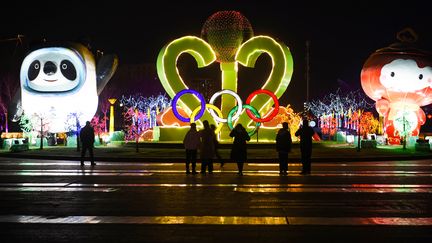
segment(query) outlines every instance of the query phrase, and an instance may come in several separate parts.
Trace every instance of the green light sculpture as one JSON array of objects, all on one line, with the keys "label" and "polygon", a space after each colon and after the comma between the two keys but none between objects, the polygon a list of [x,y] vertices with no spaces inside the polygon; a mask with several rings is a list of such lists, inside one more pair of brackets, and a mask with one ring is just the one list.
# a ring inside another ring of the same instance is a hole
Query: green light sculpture
[{"label": "green light sculpture", "polygon": [[[273,92],[279,99],[286,90],[290,82],[293,71],[293,61],[290,50],[285,44],[278,42],[267,36],[259,36],[253,37],[253,31],[249,22],[241,13],[234,11],[222,11],[214,14],[205,22],[201,34],[203,39],[191,36],[182,37],[171,42],[160,50],[157,62],[158,74],[164,88],[170,96],[174,97],[177,92],[188,88],[179,74],[176,62],[181,54],[188,53],[194,57],[199,67],[206,67],[215,61],[219,62],[222,73],[221,88],[237,92],[237,81],[238,63],[248,67],[253,67],[261,54],[266,53],[272,58],[272,69],[270,74],[261,89],[266,89]],[[262,114],[267,113],[272,107],[272,98],[264,95],[257,95],[250,104]],[[178,104],[189,114],[200,105],[199,99],[188,94],[180,98]],[[231,109],[236,105],[236,100],[231,96],[221,96],[221,111],[225,118]],[[249,126],[252,122],[245,111],[236,122]],[[221,131],[220,139],[230,139],[228,126],[224,125]],[[207,120],[211,123],[216,123],[207,110],[201,120]],[[275,134],[269,133],[268,139],[273,140]]]}]

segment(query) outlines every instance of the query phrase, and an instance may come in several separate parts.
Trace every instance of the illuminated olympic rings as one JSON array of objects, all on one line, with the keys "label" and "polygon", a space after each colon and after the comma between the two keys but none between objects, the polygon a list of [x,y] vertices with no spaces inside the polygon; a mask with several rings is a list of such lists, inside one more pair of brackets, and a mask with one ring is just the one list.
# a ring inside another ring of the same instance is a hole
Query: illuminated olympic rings
[{"label": "illuminated olympic rings", "polygon": [[[212,104],[207,104],[204,106],[208,109],[212,109],[209,111],[216,111],[217,115],[221,116],[223,115],[220,109],[214,105]],[[195,117],[197,114],[201,107],[197,107],[191,114],[190,121],[190,123],[193,123],[195,121]],[[215,133],[219,133],[222,127],[223,127],[223,123],[221,122],[220,121],[215,131]]]},{"label": "illuminated olympic rings", "polygon": [[[236,99],[237,103],[238,106],[242,107],[242,101],[238,94],[231,90],[223,90],[216,92],[210,99],[209,103],[213,105],[215,100],[217,97],[222,95],[223,94],[229,94],[233,96]],[[210,110],[211,115],[213,116],[216,121],[225,123],[226,122],[229,120],[220,117],[223,115],[217,116],[216,113],[215,115],[213,110]],[[232,120],[236,120],[241,115],[242,111],[242,109],[238,109],[236,113],[232,118]]]},{"label": "illuminated olympic rings", "polygon": [[273,100],[274,102],[274,108],[271,114],[270,113],[267,117],[260,119],[260,117],[253,114],[252,110],[248,109],[246,109],[246,111],[248,115],[253,121],[258,122],[267,122],[269,121],[278,114],[279,108],[279,103],[277,98],[275,94],[268,90],[262,89],[261,89],[253,92],[249,95],[246,101],[246,104],[250,104],[253,98],[257,95],[262,93],[265,94],[269,95]]},{"label": "illuminated olympic rings", "polygon": [[203,115],[205,111],[206,104],[205,99],[200,93],[194,90],[190,89],[185,89],[183,90],[182,90],[175,95],[172,101],[172,110],[175,116],[180,120],[184,122],[190,122],[190,118],[186,118],[180,115],[176,107],[177,107],[177,103],[180,97],[181,96],[188,93],[193,94],[198,97],[201,103],[200,109],[198,114],[195,118],[196,120],[200,119]]},{"label": "illuminated olympic rings", "polygon": [[[228,125],[231,131],[233,128],[232,120],[233,116],[233,113],[237,111],[239,106],[236,106],[232,108],[228,115],[227,122]],[[250,110],[256,117],[260,118],[260,115],[258,111],[253,107],[250,105],[246,104],[241,107],[247,110]],[[253,131],[248,132],[249,136],[250,136],[254,135],[258,128],[261,124],[262,123],[258,122],[257,121],[255,129],[251,130]],[[242,110],[241,108],[240,110]]]},{"label": "illuminated olympic rings", "polygon": [[[217,128],[217,132],[219,132],[224,123],[228,123],[229,129],[233,129],[232,121],[237,119],[245,108],[247,113],[252,120],[256,122],[256,128],[252,131],[248,133],[252,136],[261,123],[269,121],[273,118],[278,114],[279,107],[279,103],[277,98],[275,94],[268,90],[262,89],[257,90],[250,94],[247,99],[245,104],[243,104],[241,99],[238,94],[231,90],[222,90],[214,94],[211,98],[209,104],[206,104],[204,97],[198,92],[194,90],[190,89],[184,89],[177,93],[174,97],[172,101],[172,110],[175,116],[180,120],[184,122],[194,122],[202,117],[206,109],[208,109],[213,118],[219,123]],[[201,103],[201,105],[193,110],[190,118],[186,118],[180,115],[177,109],[177,103],[180,97],[181,96],[188,93],[197,96]],[[254,97],[259,94],[266,94],[270,96],[274,102],[274,108],[272,112],[266,117],[262,118],[256,108],[252,107],[250,104]],[[237,102],[237,106],[233,107],[229,113],[227,119],[222,118],[222,112],[213,104],[217,97],[223,94],[227,94],[231,95],[235,98]],[[242,107],[242,109],[238,109],[238,107]]]}]

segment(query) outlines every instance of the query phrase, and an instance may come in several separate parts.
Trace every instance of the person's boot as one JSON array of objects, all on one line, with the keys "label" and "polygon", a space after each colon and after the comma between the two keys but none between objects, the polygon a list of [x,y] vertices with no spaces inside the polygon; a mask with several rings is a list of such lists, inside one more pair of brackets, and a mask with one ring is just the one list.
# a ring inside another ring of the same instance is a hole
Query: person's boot
[{"label": "person's boot", "polygon": [[91,162],[91,166],[95,166],[97,164],[95,162]]}]

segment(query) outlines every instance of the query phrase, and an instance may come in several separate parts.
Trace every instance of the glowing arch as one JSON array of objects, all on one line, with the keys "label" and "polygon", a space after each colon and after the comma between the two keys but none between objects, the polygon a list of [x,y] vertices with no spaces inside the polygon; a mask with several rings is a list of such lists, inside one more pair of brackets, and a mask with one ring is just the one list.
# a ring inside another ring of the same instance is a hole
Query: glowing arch
[{"label": "glowing arch", "polygon": [[[257,60],[261,54],[266,53],[271,57],[272,63],[272,69],[270,74],[264,85],[260,88],[273,92],[277,98],[280,98],[287,88],[291,80],[293,69],[293,59],[289,48],[285,45],[276,41],[270,37],[266,36],[256,36],[243,43],[236,55],[235,60],[244,66],[249,67],[254,67]],[[272,107],[272,98],[267,96],[261,95],[263,96],[255,96],[252,100],[250,104],[258,110],[262,114],[267,113]],[[253,121],[245,114],[243,114],[238,121],[238,123],[249,124]]]},{"label": "glowing arch", "polygon": [[[188,88],[179,73],[177,66],[177,60],[183,53],[187,53],[193,56],[197,62],[198,67],[204,67],[209,65],[216,60],[216,55],[209,44],[200,38],[192,36],[186,36],[177,39],[171,42],[160,51],[157,61],[157,67],[158,75],[164,88],[172,99],[180,91]],[[194,96],[184,96],[179,99],[178,103],[189,115],[198,106],[200,106],[200,100]],[[212,121],[214,120],[206,111],[202,119]]]}]

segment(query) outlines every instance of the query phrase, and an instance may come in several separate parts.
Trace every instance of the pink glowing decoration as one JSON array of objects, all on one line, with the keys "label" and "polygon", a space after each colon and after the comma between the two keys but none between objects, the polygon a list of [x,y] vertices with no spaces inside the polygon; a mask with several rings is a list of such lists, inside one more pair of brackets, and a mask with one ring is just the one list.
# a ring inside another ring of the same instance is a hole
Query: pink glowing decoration
[{"label": "pink glowing decoration", "polygon": [[430,54],[426,52],[413,47],[406,39],[402,38],[400,32],[397,37],[403,42],[393,44],[386,48],[380,49],[375,52],[366,60],[361,73],[361,85],[366,94],[372,99],[376,101],[376,109],[384,118],[384,129],[389,138],[389,142],[395,144],[400,143],[399,137],[407,135],[418,136],[420,127],[426,120],[425,114],[420,107],[427,105],[432,103],[432,62]]}]

